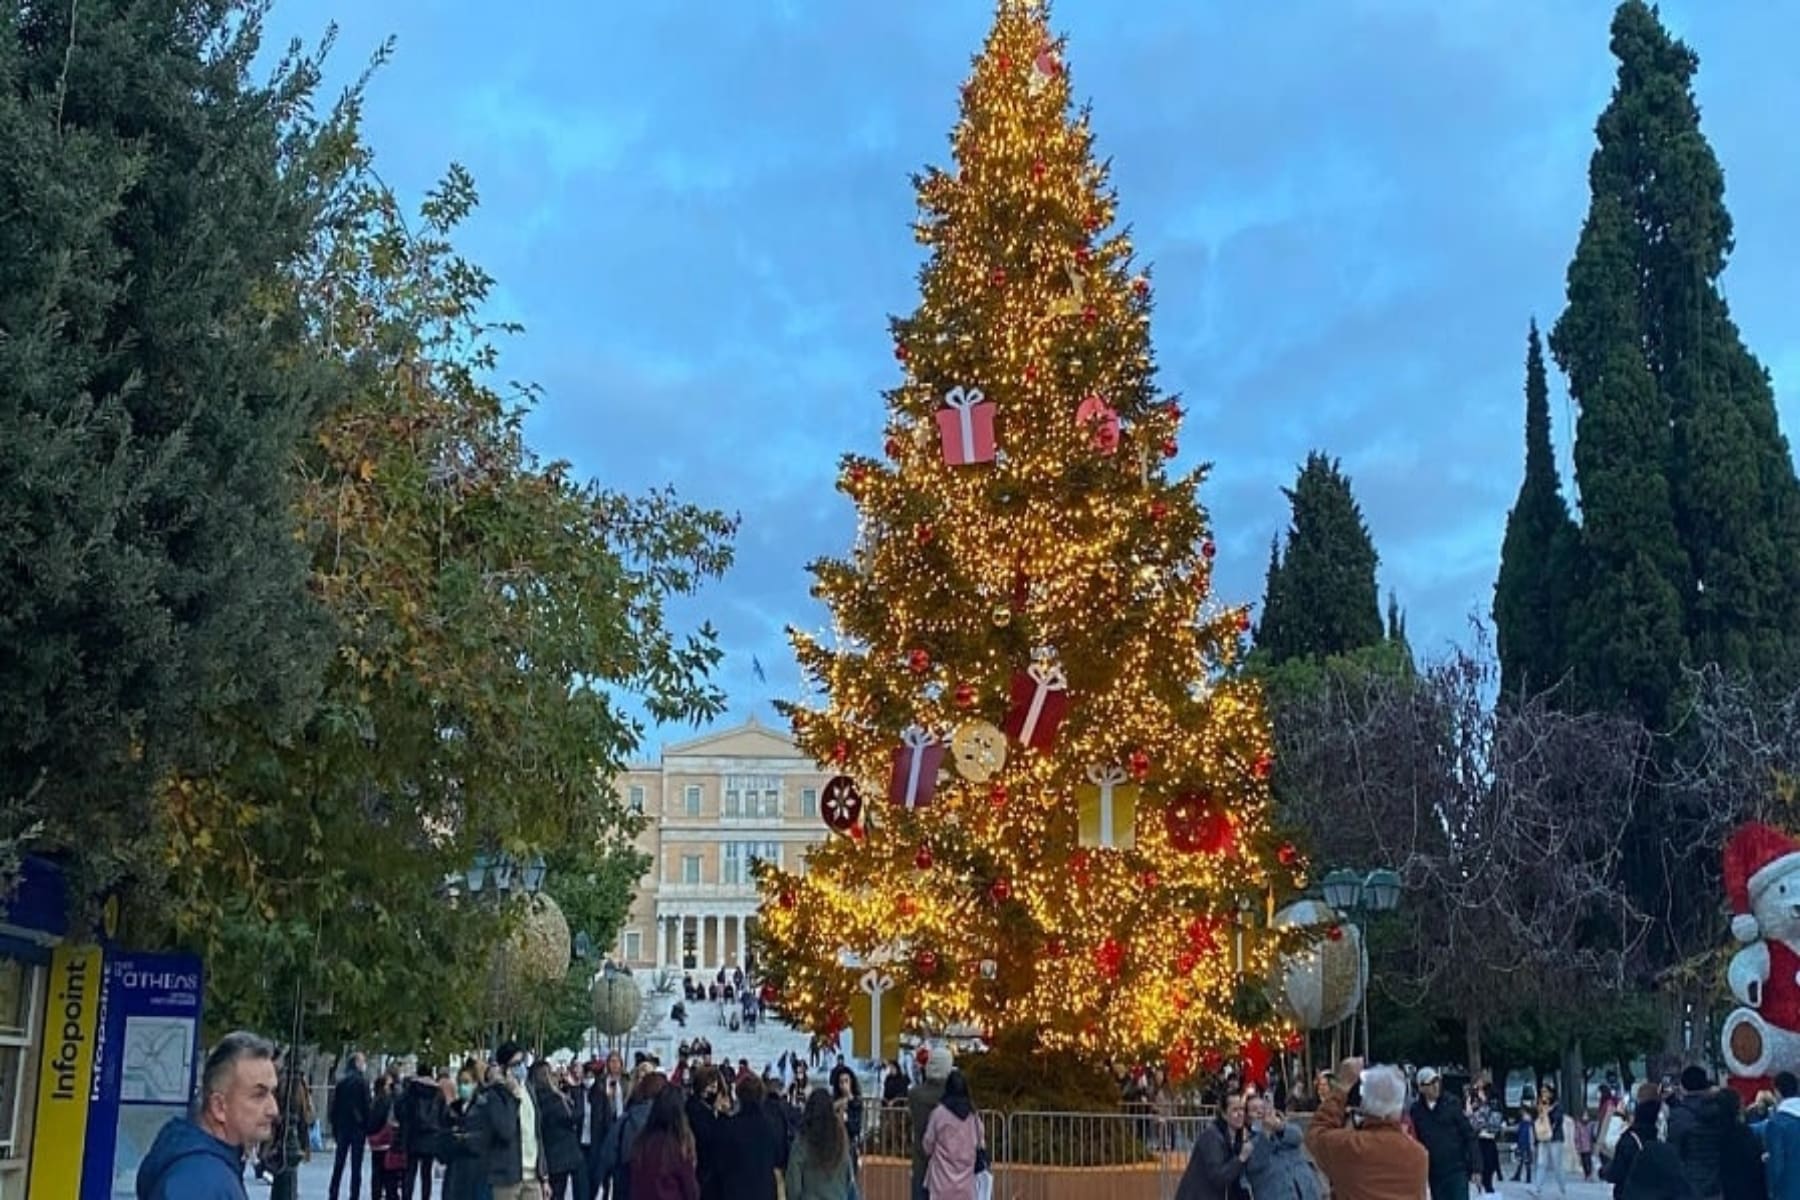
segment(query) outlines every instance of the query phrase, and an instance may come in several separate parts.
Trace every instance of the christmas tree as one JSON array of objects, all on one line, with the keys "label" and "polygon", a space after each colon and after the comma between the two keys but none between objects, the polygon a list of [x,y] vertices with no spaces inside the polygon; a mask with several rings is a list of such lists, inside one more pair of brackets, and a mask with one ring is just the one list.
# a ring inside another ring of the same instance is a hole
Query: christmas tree
[{"label": "christmas tree", "polygon": [[821,816],[837,834],[795,874],[760,863],[762,964],[783,1010],[815,1028],[843,1027],[871,962],[881,963],[909,1028],[1028,1031],[1044,1045],[1096,1055],[1153,1055],[1183,1073],[1261,1054],[1281,1033],[1261,994],[1279,941],[1265,927],[1277,893],[1298,883],[1299,858],[1270,825],[1270,739],[1258,693],[1231,671],[1249,626],[1248,611],[1208,601],[1215,546],[1195,494],[1203,472],[1171,476],[1181,409],[1153,388],[1149,281],[1134,262],[1084,114],[1071,116],[1069,79],[1042,6],[1005,0],[964,92],[952,143],[955,167],[918,177],[918,240],[931,249],[918,309],[892,326],[903,381],[890,392],[885,458],[846,457],[838,484],[855,501],[862,525],[852,558],[815,563],[816,591],[832,608],[836,637],[793,635],[799,660],[830,704],[787,709],[801,748],[838,773],[822,795]]}]

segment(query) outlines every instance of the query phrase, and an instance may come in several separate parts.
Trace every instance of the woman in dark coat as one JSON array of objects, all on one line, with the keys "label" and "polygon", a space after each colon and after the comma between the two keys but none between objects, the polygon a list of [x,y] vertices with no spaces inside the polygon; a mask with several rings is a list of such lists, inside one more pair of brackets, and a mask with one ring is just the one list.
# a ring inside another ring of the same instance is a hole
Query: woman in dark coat
[{"label": "woman in dark coat", "polygon": [[777,1200],[776,1173],[786,1159],[787,1139],[768,1115],[768,1093],[761,1079],[746,1071],[736,1078],[737,1112],[717,1123],[713,1167],[720,1182],[721,1194],[736,1200]]},{"label": "woman in dark coat", "polygon": [[481,1200],[486,1181],[483,1166],[470,1140],[468,1129],[468,1114],[477,1090],[476,1075],[466,1066],[457,1077],[454,1098],[447,1108],[447,1128],[439,1147],[439,1160],[445,1164],[442,1195],[444,1200]]},{"label": "woman in dark coat", "polygon": [[583,1156],[579,1141],[578,1118],[573,1104],[565,1092],[555,1084],[547,1061],[539,1060],[531,1069],[529,1084],[533,1100],[540,1117],[544,1141],[542,1150],[553,1200],[585,1200],[585,1197],[569,1197],[570,1183],[583,1168]]}]

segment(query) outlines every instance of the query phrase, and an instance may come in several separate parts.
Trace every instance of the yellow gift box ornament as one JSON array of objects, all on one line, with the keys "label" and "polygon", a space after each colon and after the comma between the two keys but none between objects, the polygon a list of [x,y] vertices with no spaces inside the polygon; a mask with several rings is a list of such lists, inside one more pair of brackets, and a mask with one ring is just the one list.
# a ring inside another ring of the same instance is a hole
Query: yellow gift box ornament
[{"label": "yellow gift box ornament", "polygon": [[1090,848],[1128,850],[1135,848],[1135,826],[1140,787],[1133,783],[1125,770],[1117,765],[1092,765],[1086,771],[1087,783],[1077,787],[1079,812],[1079,845]]}]

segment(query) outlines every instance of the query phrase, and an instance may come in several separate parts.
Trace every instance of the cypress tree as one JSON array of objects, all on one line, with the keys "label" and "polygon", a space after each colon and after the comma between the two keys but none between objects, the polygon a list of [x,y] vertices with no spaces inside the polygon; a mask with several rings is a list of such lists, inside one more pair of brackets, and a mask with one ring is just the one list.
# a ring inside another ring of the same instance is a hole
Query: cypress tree
[{"label": "cypress tree", "polygon": [[1272,664],[1303,657],[1339,655],[1383,641],[1384,631],[1376,578],[1378,556],[1348,478],[1335,460],[1317,451],[1309,455],[1291,489],[1284,489],[1292,512],[1284,554],[1273,551],[1257,646]]},{"label": "cypress tree", "polygon": [[1546,371],[1538,328],[1533,320],[1528,331],[1526,363],[1525,470],[1518,497],[1508,517],[1495,593],[1494,616],[1503,694],[1542,689],[1557,681],[1566,671],[1566,644],[1578,532],[1562,493],[1552,448]]},{"label": "cypress tree", "polygon": [[1592,703],[1629,709],[1658,724],[1668,719],[1684,662],[1716,662],[1732,670],[1782,676],[1800,662],[1800,492],[1766,372],[1743,344],[1717,284],[1733,242],[1720,165],[1701,132],[1692,83],[1699,60],[1641,0],[1626,0],[1615,13],[1610,48],[1619,62],[1617,85],[1597,125],[1597,145],[1590,164],[1591,206],[1568,278],[1568,305],[1550,339],[1581,409],[1575,451],[1584,565],[1592,571],[1569,623],[1567,656]]}]

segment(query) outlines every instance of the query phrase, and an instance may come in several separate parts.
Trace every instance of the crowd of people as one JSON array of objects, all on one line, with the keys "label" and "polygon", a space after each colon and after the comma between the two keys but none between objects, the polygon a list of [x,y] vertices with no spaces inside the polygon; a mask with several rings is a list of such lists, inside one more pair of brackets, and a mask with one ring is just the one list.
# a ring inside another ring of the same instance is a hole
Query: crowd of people
[{"label": "crowd of people", "polygon": [[[1225,1095],[1215,1119],[1197,1138],[1177,1192],[1177,1200],[1317,1200],[1327,1189],[1334,1200],[1466,1200],[1474,1186],[1493,1196],[1500,1172],[1499,1147],[1506,1134],[1506,1111],[1484,1080],[1462,1097],[1448,1095],[1438,1071],[1422,1068],[1411,1081],[1401,1069],[1349,1059],[1315,1081],[1316,1104],[1302,1138],[1272,1097],[1247,1088]],[[1596,1111],[1569,1114],[1549,1084],[1522,1099],[1513,1134],[1518,1163],[1513,1177],[1541,1196],[1550,1189],[1566,1197],[1570,1175],[1610,1183],[1614,1200],[1800,1200],[1800,1079],[1784,1071],[1750,1106],[1695,1065],[1674,1081],[1642,1083],[1632,1090],[1602,1087]]]},{"label": "crowd of people", "polygon": [[[336,1143],[330,1189],[331,1200],[361,1200],[365,1151],[373,1200],[433,1200],[434,1179],[447,1200],[854,1200],[864,1128],[864,1104],[856,1074],[840,1060],[821,1085],[810,1084],[806,1062],[796,1055],[757,1074],[745,1063],[716,1063],[692,1047],[667,1074],[653,1057],[641,1054],[628,1074],[618,1054],[568,1070],[507,1041],[485,1060],[466,1060],[458,1070],[369,1073],[364,1055],[351,1055],[333,1091],[327,1117]],[[245,1165],[257,1159],[291,1198],[298,1157],[275,1160],[287,1131],[310,1124],[312,1116],[298,1072],[280,1070],[272,1042],[240,1032],[224,1039],[207,1057],[194,1113],[165,1125],[138,1172],[137,1200],[243,1200]],[[977,1200],[988,1167],[980,1115],[947,1047],[927,1054],[904,1099],[912,1114],[913,1189],[918,1200]]]}]

